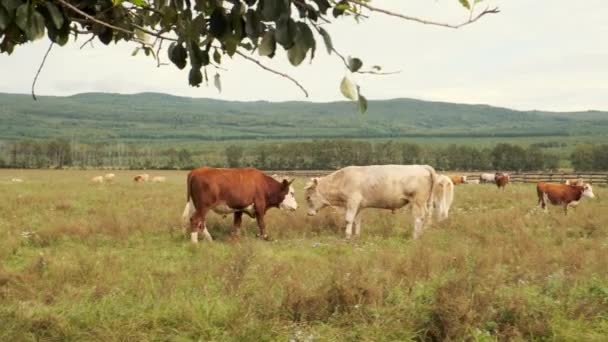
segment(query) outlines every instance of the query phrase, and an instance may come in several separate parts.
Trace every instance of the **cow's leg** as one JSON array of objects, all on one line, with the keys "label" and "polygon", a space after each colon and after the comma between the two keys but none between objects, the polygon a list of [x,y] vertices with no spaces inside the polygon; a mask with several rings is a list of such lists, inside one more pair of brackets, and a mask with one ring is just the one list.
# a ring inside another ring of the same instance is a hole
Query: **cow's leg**
[{"label": "cow's leg", "polygon": [[361,210],[359,210],[354,219],[354,233],[356,237],[360,236],[361,226]]},{"label": "cow's leg", "polygon": [[203,231],[202,229],[203,236],[207,241],[211,242],[214,240],[208,231],[206,224],[205,222],[203,225]]},{"label": "cow's leg", "polygon": [[204,226],[206,232],[206,226],[205,221],[207,210],[197,210],[194,214],[190,219],[190,227],[191,243],[198,243],[198,234]]},{"label": "cow's leg", "polygon": [[565,204],[564,205],[564,214],[567,215],[568,213],[568,208],[569,204],[567,203]]},{"label": "cow's leg", "polygon": [[426,217],[427,217],[428,207],[427,209],[426,203],[421,204],[419,203],[413,203],[414,228],[413,237],[414,239],[418,239],[421,235],[423,231]]},{"label": "cow's leg", "polygon": [[242,219],[243,212],[235,212],[234,215],[233,226],[231,232],[231,238],[234,239],[238,239],[239,236]]},{"label": "cow's leg", "polygon": [[264,218],[265,212],[266,210],[264,205],[260,203],[255,203],[255,209],[256,219],[259,230],[259,232],[258,237],[262,238],[267,241],[270,240],[270,239],[265,230],[265,223]]},{"label": "cow's leg", "polygon": [[346,210],[345,218],[346,222],[345,235],[347,239],[350,239],[352,235],[352,230],[355,219],[357,215],[358,208],[348,207]]}]

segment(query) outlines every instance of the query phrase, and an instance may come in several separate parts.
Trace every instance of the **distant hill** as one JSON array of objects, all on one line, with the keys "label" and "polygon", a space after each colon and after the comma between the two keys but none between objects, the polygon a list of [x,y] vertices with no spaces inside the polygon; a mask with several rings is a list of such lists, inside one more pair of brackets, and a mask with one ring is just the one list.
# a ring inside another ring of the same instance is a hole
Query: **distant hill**
[{"label": "distant hill", "polygon": [[0,139],[7,140],[30,138],[71,137],[87,142],[115,140],[130,141],[169,141],[251,139],[261,138],[272,139],[325,138],[337,137],[360,138],[384,137],[447,136],[457,137],[494,136],[593,135],[608,133],[608,112],[591,111],[583,112],[568,112],[518,111],[484,105],[472,105],[404,99],[370,101],[368,113],[362,115],[358,113],[354,103],[346,102],[316,103],[304,102],[243,102],[188,98],[155,93],[124,95],[101,93],[86,93],[65,97],[41,96],[34,102],[29,95],[0,94]]}]

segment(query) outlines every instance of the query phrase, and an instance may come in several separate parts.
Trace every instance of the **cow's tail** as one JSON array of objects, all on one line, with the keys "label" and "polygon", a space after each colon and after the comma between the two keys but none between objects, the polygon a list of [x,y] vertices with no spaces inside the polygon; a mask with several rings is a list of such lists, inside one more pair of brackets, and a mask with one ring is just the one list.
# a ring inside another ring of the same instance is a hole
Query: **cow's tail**
[{"label": "cow's tail", "polygon": [[187,200],[184,210],[182,214],[182,227],[188,227],[190,223],[190,219],[196,210],[191,196],[191,174],[189,173],[187,177],[187,196],[186,200]]},{"label": "cow's tail", "polygon": [[430,175],[431,184],[429,197],[427,201],[427,207],[429,211],[429,214],[433,215],[432,214],[434,197],[434,193],[438,177],[436,172],[434,168],[428,165],[424,165],[425,168],[429,171]]}]

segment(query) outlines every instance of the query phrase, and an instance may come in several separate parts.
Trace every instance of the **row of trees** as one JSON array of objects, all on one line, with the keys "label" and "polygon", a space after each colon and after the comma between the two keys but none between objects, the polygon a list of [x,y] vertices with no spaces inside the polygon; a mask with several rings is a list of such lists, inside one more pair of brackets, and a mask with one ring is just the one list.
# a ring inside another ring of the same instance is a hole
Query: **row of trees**
[{"label": "row of trees", "polygon": [[573,167],[577,170],[585,171],[598,170],[608,170],[608,145],[605,144],[599,145],[584,144],[586,145],[578,145],[571,155],[571,162]]},{"label": "row of trees", "polygon": [[[546,153],[537,146],[524,147],[508,144],[499,144],[491,148],[482,148],[460,145],[451,145],[443,147],[391,141],[373,143],[366,141],[344,140],[328,140],[305,142],[271,143],[252,145],[230,145],[224,148],[204,151],[123,144],[81,144],[65,139],[57,139],[49,141],[24,140],[0,145],[0,166],[18,168],[87,167],[95,167],[143,169],[190,169],[202,165],[221,167],[240,167],[251,166],[263,169],[287,170],[326,169],[335,169],[350,165],[389,164],[430,164],[440,170],[553,170],[558,168],[559,158],[555,155]],[[597,156],[603,148],[589,146],[590,151],[572,153],[572,163],[579,169],[608,169],[608,163],[600,164]]]}]

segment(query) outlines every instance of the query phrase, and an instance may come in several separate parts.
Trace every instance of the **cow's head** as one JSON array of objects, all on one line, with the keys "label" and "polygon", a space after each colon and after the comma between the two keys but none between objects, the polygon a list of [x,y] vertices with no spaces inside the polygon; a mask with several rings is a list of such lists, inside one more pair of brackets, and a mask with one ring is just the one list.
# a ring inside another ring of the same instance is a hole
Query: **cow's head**
[{"label": "cow's head", "polygon": [[287,180],[289,179],[283,179],[281,183],[282,189],[286,194],[283,200],[279,205],[279,208],[284,210],[295,211],[298,206],[295,197],[295,191],[291,185],[295,179]]},{"label": "cow's head", "polygon": [[329,205],[326,199],[323,197],[318,188],[319,178],[315,177],[310,179],[310,180],[305,187],[305,198],[308,206],[308,210],[307,214],[310,216],[316,215],[319,210]]},{"label": "cow's head", "polygon": [[583,185],[583,189],[582,196],[588,197],[590,198],[594,198],[595,196],[593,192],[592,187],[589,183]]}]

